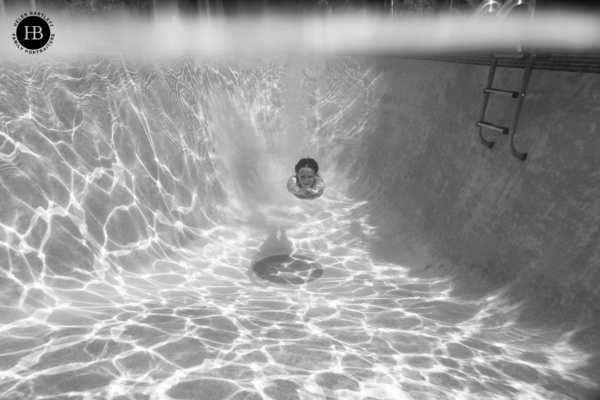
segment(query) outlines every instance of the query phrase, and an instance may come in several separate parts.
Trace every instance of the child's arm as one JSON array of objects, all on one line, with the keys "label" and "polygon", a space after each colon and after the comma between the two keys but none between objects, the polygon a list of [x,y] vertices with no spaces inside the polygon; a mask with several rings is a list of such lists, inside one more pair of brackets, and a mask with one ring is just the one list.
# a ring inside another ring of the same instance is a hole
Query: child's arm
[{"label": "child's arm", "polygon": [[297,185],[296,176],[291,176],[293,177],[290,177],[287,183],[287,188],[289,192],[295,195],[305,195],[305,189],[302,188]]},{"label": "child's arm", "polygon": [[311,188],[307,188],[306,190],[307,194],[311,197],[318,197],[322,195],[324,191],[324,182],[322,178],[321,177],[317,177],[315,183]]}]

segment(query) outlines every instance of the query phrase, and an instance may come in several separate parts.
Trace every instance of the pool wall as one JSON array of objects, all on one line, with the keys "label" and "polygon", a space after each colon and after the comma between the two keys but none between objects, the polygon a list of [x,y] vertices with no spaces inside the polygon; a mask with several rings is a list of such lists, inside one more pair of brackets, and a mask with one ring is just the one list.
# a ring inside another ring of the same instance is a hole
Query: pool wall
[{"label": "pool wall", "polygon": [[[592,74],[533,70],[517,128],[516,149],[529,155],[524,162],[511,155],[508,136],[492,131],[483,132],[485,137],[497,143],[489,150],[478,141],[475,125],[481,107],[488,68],[484,66],[406,59],[390,57],[373,59],[377,74],[379,100],[370,122],[373,130],[345,148],[338,167],[357,177],[360,199],[369,200],[370,222],[378,228],[378,238],[372,241],[372,252],[383,260],[400,263],[419,273],[450,274],[455,276],[458,290],[468,294],[488,293],[492,289],[508,288],[512,299],[526,303],[521,319],[537,324],[586,326],[579,338],[587,346],[600,350],[600,340],[596,333],[600,320],[599,298],[600,265],[600,135],[600,76]],[[509,127],[515,99],[491,97],[486,117],[489,122]],[[494,87],[518,91],[523,70],[502,68],[497,71]]]}]

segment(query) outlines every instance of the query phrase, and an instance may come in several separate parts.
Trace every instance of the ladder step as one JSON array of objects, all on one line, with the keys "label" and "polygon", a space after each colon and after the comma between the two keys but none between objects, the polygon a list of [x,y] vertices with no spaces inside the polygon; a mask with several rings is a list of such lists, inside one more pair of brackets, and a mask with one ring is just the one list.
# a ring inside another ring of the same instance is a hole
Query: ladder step
[{"label": "ladder step", "polygon": [[493,130],[498,131],[504,134],[508,134],[509,128],[500,126],[490,123],[482,121],[479,121],[475,123],[477,124],[475,125]]},{"label": "ladder step", "polygon": [[491,88],[485,88],[484,91],[486,93],[491,93],[510,96],[513,98],[518,98],[519,93],[514,91],[509,91]]}]

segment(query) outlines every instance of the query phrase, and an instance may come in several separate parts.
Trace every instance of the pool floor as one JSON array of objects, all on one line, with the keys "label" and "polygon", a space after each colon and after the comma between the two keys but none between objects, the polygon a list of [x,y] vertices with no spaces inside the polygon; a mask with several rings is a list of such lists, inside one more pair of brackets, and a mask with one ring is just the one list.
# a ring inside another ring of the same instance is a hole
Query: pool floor
[{"label": "pool floor", "polygon": [[[523,329],[515,322],[519,308],[498,292],[474,301],[452,297],[452,283],[445,278],[427,279],[411,277],[401,265],[379,263],[370,258],[368,242],[375,239],[361,206],[332,191],[317,204],[258,209],[208,231],[204,242],[162,256],[135,271],[105,271],[103,278],[77,286],[74,281],[52,291],[61,301],[0,327],[0,398],[7,399],[271,399],[278,400],[301,399],[575,399],[579,389],[595,387],[592,381],[576,372],[588,357],[569,344],[569,335]],[[256,274],[253,268],[257,260],[279,255],[315,260],[323,271],[317,278],[283,283]]]}]

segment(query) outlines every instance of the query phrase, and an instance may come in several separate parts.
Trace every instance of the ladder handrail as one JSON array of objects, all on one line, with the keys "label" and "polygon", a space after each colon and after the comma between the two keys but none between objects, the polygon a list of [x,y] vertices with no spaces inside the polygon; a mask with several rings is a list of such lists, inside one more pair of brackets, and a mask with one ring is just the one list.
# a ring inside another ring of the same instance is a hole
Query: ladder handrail
[{"label": "ladder handrail", "polygon": [[[486,88],[491,87],[494,78],[495,72],[497,65],[498,59],[494,57],[490,66],[488,73],[487,79]],[[479,121],[484,121],[486,111],[490,93],[484,92],[484,98],[480,112]],[[483,137],[482,130],[481,126],[477,125],[478,133],[479,138],[481,143],[488,148],[492,148],[495,143],[492,141],[488,141]]]},{"label": "ladder handrail", "polygon": [[522,153],[518,151],[515,147],[514,142],[514,138],[516,134],[516,127],[520,114],[522,106],[529,82],[534,61],[535,57],[535,54],[532,54],[530,58],[528,59],[522,79],[521,86],[519,92],[519,96],[514,111],[511,123],[510,130],[510,138],[509,142],[511,154],[516,157],[523,161],[527,158],[527,153]]}]

